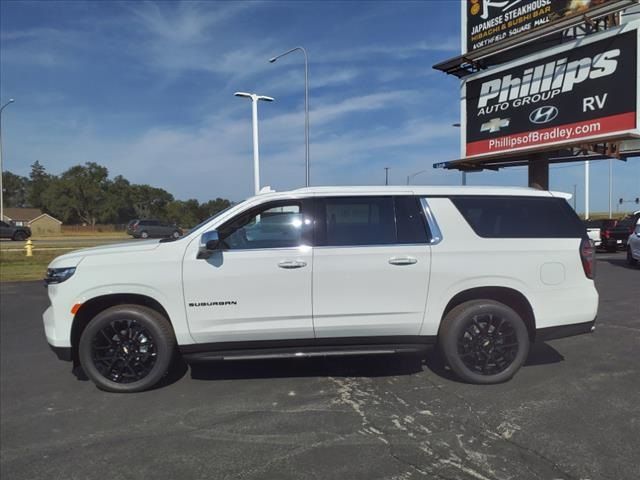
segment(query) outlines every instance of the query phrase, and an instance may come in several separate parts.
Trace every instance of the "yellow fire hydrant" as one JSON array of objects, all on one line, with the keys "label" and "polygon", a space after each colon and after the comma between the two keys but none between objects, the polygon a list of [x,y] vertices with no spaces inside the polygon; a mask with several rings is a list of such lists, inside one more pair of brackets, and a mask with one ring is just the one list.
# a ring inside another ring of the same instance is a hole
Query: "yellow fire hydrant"
[{"label": "yellow fire hydrant", "polygon": [[25,244],[24,248],[26,251],[26,256],[29,257],[33,256],[33,245],[31,239],[28,239]]}]

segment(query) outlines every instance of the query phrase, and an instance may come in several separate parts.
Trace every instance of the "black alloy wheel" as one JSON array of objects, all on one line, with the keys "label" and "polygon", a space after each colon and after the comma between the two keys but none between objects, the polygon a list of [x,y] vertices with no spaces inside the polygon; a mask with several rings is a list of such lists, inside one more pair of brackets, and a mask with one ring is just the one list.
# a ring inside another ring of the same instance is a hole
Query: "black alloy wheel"
[{"label": "black alloy wheel", "polygon": [[466,382],[480,384],[491,384],[503,382],[511,378],[522,365],[528,356],[530,345],[529,333],[526,325],[520,315],[510,307],[496,300],[469,300],[451,309],[442,321],[438,337],[438,345],[445,361],[458,378]]},{"label": "black alloy wheel", "polygon": [[95,366],[104,377],[116,383],[131,383],[145,378],[151,371],[156,362],[157,350],[153,337],[150,332],[133,319],[113,320],[99,330],[92,340],[92,359]]},{"label": "black alloy wheel", "polygon": [[144,391],[150,389],[160,381],[168,371],[172,363],[176,347],[175,335],[169,321],[158,312],[148,307],[139,305],[115,305],[99,313],[91,320],[82,333],[78,346],[78,355],[81,366],[89,378],[100,388],[107,391],[125,393]]},{"label": "black alloy wheel", "polygon": [[502,372],[512,364],[518,352],[519,344],[516,332],[508,319],[489,313],[473,316],[465,329],[461,330],[458,340],[458,353],[463,362],[471,371],[483,375],[494,375]]},{"label": "black alloy wheel", "polygon": [[19,231],[15,233],[13,237],[13,240],[18,241],[23,241],[27,239],[27,237],[26,233],[22,231]]}]

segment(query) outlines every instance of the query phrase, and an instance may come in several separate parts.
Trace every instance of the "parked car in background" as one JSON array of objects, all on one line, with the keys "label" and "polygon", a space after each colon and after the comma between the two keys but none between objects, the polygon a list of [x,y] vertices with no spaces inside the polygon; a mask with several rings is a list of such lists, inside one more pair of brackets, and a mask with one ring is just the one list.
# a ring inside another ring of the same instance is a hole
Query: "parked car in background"
[{"label": "parked car in background", "polygon": [[597,248],[604,248],[611,251],[615,251],[617,248],[617,242],[611,238],[610,232],[617,225],[617,220],[613,219],[599,219],[597,220],[588,220],[584,221],[588,236],[594,243]]},{"label": "parked car in background", "polygon": [[636,225],[640,217],[640,211],[636,211],[618,222],[615,227],[611,228],[608,232],[609,245],[616,245],[609,248],[614,251],[620,248],[626,250],[628,238],[634,231]]},{"label": "parked car in background", "polygon": [[484,385],[509,380],[526,360],[532,342],[592,332],[599,302],[594,283],[594,250],[582,223],[562,194],[525,188],[489,187],[392,187],[318,187],[259,194],[210,218],[179,239],[156,242],[132,242],[76,251],[57,258],[49,265],[46,279],[51,305],[43,315],[47,340],[60,359],[75,361],[102,390],[131,393],[151,388],[163,378],[177,352],[187,361],[233,360],[408,353],[421,353],[435,344],[454,373],[463,381]]},{"label": "parked car in background", "polygon": [[15,241],[23,241],[30,237],[32,233],[30,228],[26,226],[19,226],[11,225],[3,221],[0,221],[0,238],[8,238]]},{"label": "parked car in background", "polygon": [[126,233],[136,238],[164,238],[168,237],[179,238],[183,233],[181,229],[174,224],[165,223],[159,220],[149,219],[136,219],[131,221],[127,224]]},{"label": "parked car in background", "polygon": [[629,235],[627,242],[627,261],[629,265],[636,266],[640,263],[640,219],[638,219],[636,223],[634,232]]}]

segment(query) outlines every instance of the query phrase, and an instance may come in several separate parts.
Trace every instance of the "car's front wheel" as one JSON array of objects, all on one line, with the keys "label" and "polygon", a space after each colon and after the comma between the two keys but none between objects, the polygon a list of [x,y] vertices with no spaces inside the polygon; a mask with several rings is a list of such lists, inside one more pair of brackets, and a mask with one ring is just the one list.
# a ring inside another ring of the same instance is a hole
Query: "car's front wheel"
[{"label": "car's front wheel", "polygon": [[179,231],[175,230],[177,231],[172,232],[172,235],[171,235],[174,239],[178,239],[180,236],[181,235]]},{"label": "car's front wheel", "polygon": [[632,266],[636,266],[638,265],[638,261],[635,259],[633,257],[631,249],[631,246],[627,246],[627,261],[628,265]]},{"label": "car's front wheel", "polygon": [[509,379],[517,372],[528,356],[530,345],[528,330],[523,320],[512,308],[493,300],[472,300],[456,306],[444,318],[439,335],[439,346],[445,360],[456,375],[463,381],[478,384],[491,384],[503,382]]},{"label": "car's front wheel", "polygon": [[140,237],[144,239],[145,239],[149,238],[149,233],[145,231],[143,231],[140,233]]},{"label": "car's front wheel", "polygon": [[12,239],[15,241],[22,241],[26,240],[27,236],[27,234],[23,231],[17,231],[14,235]]},{"label": "car's front wheel", "polygon": [[139,392],[151,388],[159,382],[167,372],[172,362],[176,344],[173,330],[167,319],[154,310],[140,305],[118,305],[103,311],[91,320],[83,332],[79,344],[79,360],[87,376],[100,388],[107,391],[122,393]]}]

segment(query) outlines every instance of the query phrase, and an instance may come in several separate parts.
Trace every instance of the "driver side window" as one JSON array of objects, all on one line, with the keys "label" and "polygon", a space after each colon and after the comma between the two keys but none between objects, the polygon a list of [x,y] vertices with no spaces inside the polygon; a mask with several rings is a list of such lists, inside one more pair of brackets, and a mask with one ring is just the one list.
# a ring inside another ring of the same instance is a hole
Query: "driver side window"
[{"label": "driver side window", "polygon": [[220,229],[220,238],[225,248],[231,250],[279,248],[292,248],[303,244],[303,231],[306,224],[303,216],[301,202],[286,202],[270,203],[250,210],[237,217]]}]

